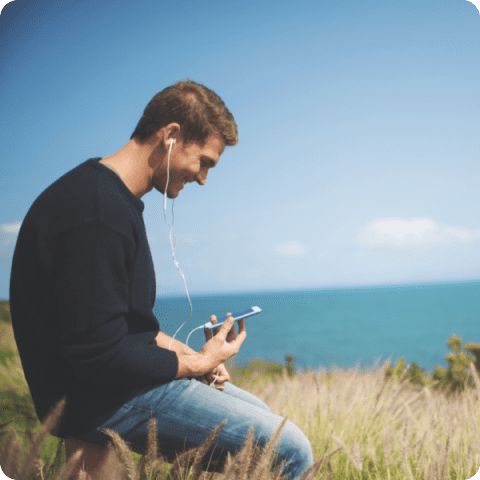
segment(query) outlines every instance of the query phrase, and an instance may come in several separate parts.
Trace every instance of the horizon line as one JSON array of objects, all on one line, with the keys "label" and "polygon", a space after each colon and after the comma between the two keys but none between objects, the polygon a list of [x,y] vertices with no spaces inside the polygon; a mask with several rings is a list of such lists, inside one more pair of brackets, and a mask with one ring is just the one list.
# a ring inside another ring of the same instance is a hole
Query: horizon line
[{"label": "horizon line", "polygon": [[[192,292],[189,296],[216,296],[237,294],[260,293],[289,292],[321,291],[326,290],[351,290],[393,288],[448,286],[468,284],[480,283],[480,278],[468,280],[449,280],[434,282],[391,283],[385,284],[378,284],[364,285],[358,284],[342,285],[307,287],[290,287],[270,288],[246,290],[241,289],[220,291],[209,290],[196,292]],[[169,293],[167,294],[157,293],[156,298],[160,298],[181,297],[186,296],[184,291],[177,293]]]}]

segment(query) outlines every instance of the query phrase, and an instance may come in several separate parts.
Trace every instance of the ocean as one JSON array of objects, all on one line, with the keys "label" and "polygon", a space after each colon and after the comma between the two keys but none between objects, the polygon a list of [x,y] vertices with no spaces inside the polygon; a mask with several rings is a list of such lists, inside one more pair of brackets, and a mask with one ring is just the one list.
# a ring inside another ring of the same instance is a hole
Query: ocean
[{"label": "ocean", "polygon": [[[221,316],[229,312],[240,311],[252,306],[259,306],[264,312],[246,320],[247,338],[234,359],[239,367],[254,359],[284,363],[286,355],[294,355],[297,370],[326,368],[329,372],[334,365],[343,368],[374,366],[375,362],[382,364],[388,357],[394,364],[399,357],[408,363],[415,362],[431,374],[436,366],[448,367],[444,357],[450,352],[447,343],[452,334],[462,337],[463,342],[480,343],[480,282],[379,287],[259,292],[192,296],[193,315],[176,336],[184,343],[190,331],[208,321],[211,314]],[[172,336],[189,315],[190,307],[186,296],[157,297],[154,310],[163,331]],[[191,335],[188,345],[199,351],[205,342],[202,328]]]}]

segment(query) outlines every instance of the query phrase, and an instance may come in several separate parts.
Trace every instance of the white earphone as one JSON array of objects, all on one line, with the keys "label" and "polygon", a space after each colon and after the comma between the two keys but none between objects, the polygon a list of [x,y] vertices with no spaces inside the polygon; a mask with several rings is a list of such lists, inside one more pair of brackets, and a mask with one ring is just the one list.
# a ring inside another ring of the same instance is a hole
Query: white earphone
[{"label": "white earphone", "polygon": [[170,158],[170,154],[172,150],[173,146],[174,142],[175,144],[175,139],[173,138],[169,138],[169,142],[168,157],[168,168],[169,166]]}]

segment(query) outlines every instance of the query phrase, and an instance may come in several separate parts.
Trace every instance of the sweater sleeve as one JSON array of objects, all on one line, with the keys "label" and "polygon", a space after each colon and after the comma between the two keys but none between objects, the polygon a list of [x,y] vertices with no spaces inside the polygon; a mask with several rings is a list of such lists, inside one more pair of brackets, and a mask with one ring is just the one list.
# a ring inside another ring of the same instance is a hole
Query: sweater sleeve
[{"label": "sweater sleeve", "polygon": [[[170,381],[177,377],[178,359],[175,352],[158,347],[154,339],[159,329],[152,326],[151,318],[143,318],[142,313],[129,310],[129,274],[136,259],[136,250],[133,241],[113,228],[95,220],[63,232],[56,241],[54,267],[52,272],[54,289],[57,305],[60,336],[59,341],[64,356],[71,364],[78,378],[83,381],[113,385],[138,386]],[[141,324],[148,324],[150,328],[139,329]]]}]

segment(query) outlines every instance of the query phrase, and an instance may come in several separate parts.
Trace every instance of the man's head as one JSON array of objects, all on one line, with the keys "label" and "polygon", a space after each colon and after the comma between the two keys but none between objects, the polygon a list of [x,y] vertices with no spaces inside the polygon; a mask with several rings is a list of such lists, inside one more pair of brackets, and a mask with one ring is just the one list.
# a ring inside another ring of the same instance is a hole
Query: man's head
[{"label": "man's head", "polygon": [[154,96],[147,106],[131,138],[139,143],[143,143],[163,127],[172,123],[178,123],[181,129],[180,135],[185,145],[193,142],[202,145],[210,134],[215,134],[221,137],[225,145],[233,146],[238,143],[238,130],[233,116],[222,100],[216,93],[204,86],[190,80],[184,80],[166,88]]}]

